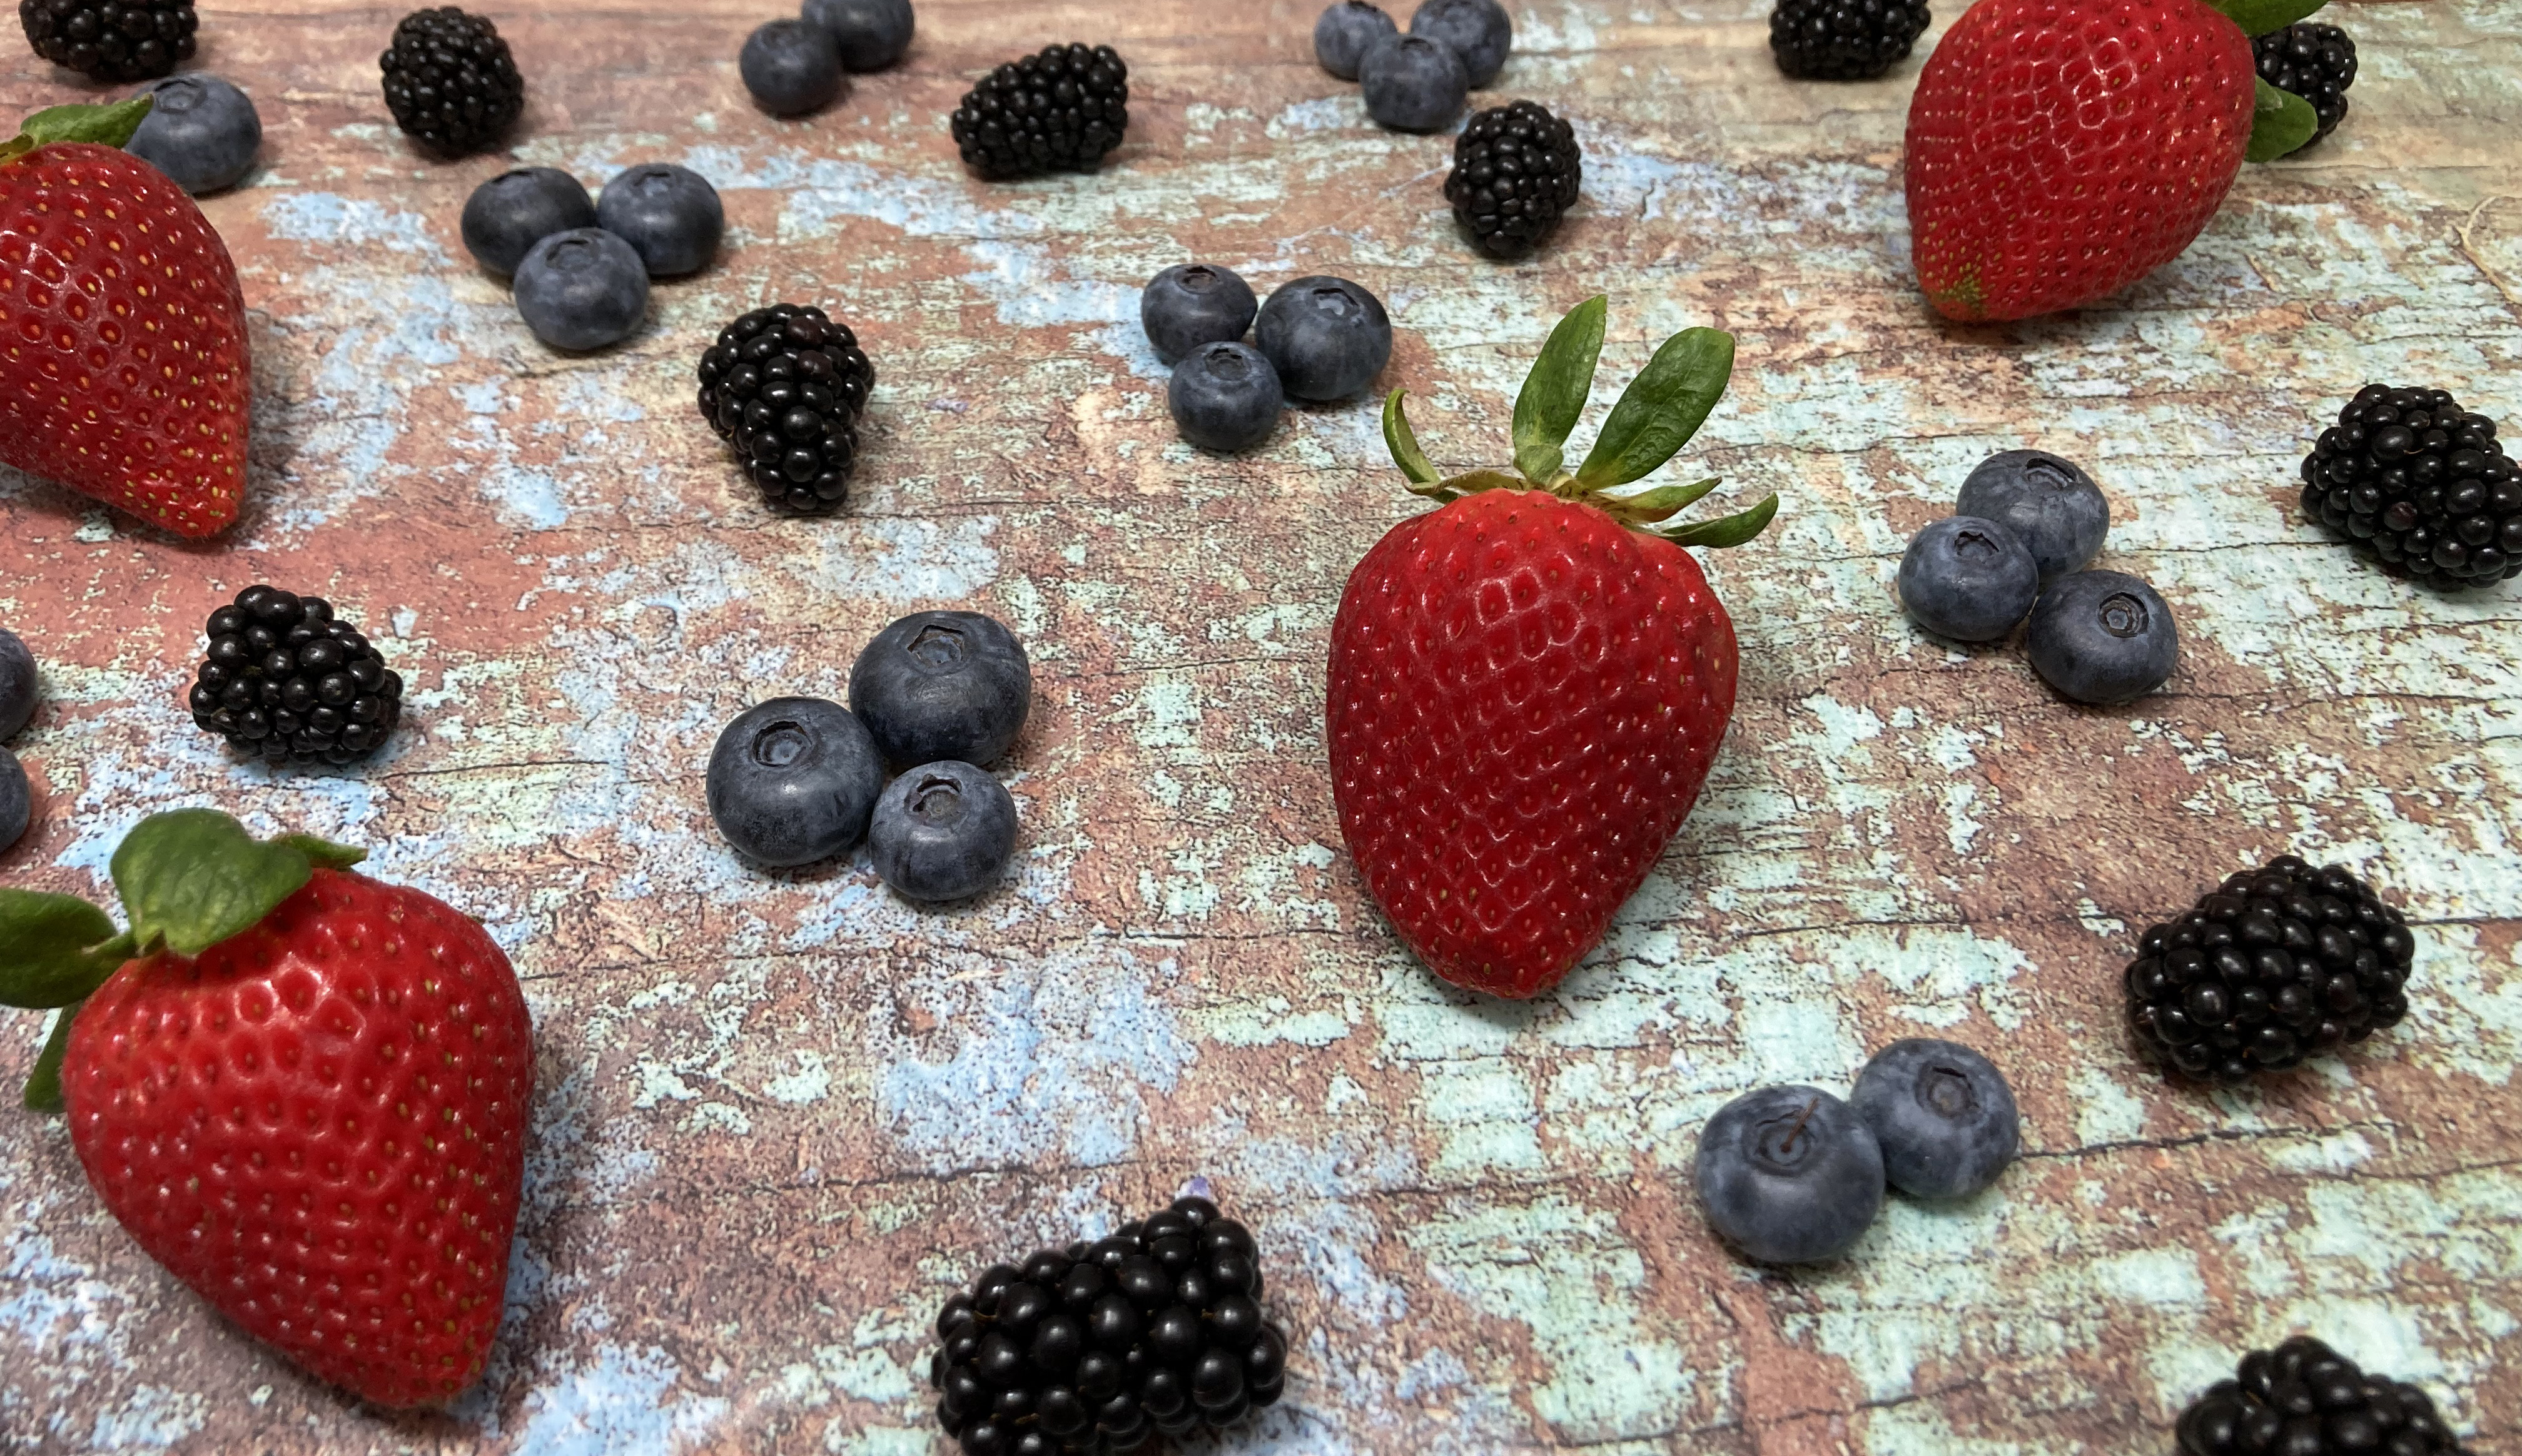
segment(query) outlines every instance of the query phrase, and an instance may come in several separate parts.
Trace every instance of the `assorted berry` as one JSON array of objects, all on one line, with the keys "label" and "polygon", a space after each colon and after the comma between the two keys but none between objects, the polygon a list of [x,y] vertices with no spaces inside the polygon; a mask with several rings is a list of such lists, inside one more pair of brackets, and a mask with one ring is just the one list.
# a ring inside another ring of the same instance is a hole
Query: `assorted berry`
[{"label": "assorted berry", "polygon": [[2032,553],[2043,583],[2087,565],[2101,549],[2110,524],[2110,507],[2098,485],[2078,466],[2059,456],[2035,448],[2002,451],[1974,468],[1963,484],[1956,502],[1956,514],[1993,521],[2009,529]]},{"label": "assorted berry", "polygon": [[2339,25],[2304,21],[2252,38],[2257,74],[2269,85],[2302,98],[2312,107],[2318,125],[2305,147],[2324,139],[2335,130],[2350,110],[2346,93],[2357,77],[2358,60],[2355,42]]},{"label": "assorted berry", "polygon": [[1314,274],[1288,282],[1274,291],[1255,316],[1254,343],[1276,371],[1288,396],[1321,402],[1348,398],[1370,385],[1389,361],[1393,340],[1391,324],[1381,302],[1372,292],[1347,279]]},{"label": "assorted berry", "polygon": [[1201,346],[1177,364],[1167,389],[1168,407],[1182,440],[1201,448],[1231,453],[1258,446],[1275,432],[1286,396],[1276,369],[1261,352],[1241,343],[1211,343]]},{"label": "assorted berry", "polygon": [[649,163],[629,166],[606,184],[596,204],[596,225],[626,241],[637,255],[651,278],[682,277],[706,267],[715,258],[724,230],[724,208],[715,187],[694,170],[675,164]]},{"label": "assorted berry", "polygon": [[2178,638],[2172,611],[2153,587],[2138,578],[2115,571],[2089,570],[2065,576],[2043,589],[2029,618],[2024,640],[2027,658],[2040,677],[2062,695],[2081,703],[2107,706],[2126,703],[2156,690],[2170,678],[2178,661]]},{"label": "assorted berry", "polygon": [[1911,617],[1930,632],[1959,641],[1986,641],[2004,637],[2031,610],[2040,588],[2036,559],[2010,529],[1993,521],[1965,515],[1935,522],[1917,533],[1905,549],[1895,578],[1900,600]]},{"label": "assorted berry", "polygon": [[509,47],[490,21],[450,6],[413,11],[398,23],[389,48],[380,57],[385,100],[398,126],[432,153],[452,159],[488,149],[503,139],[523,111],[524,85]]},{"label": "assorted berry", "polygon": [[1438,42],[1454,51],[1461,60],[1472,89],[1484,87],[1494,80],[1513,50],[1513,24],[1508,11],[1496,0],[1424,0],[1412,17],[1409,34]]},{"label": "assorted berry", "polygon": [[788,697],[764,702],[742,713],[721,732],[708,763],[705,787],[707,807],[721,834],[748,859],[772,868],[803,866],[843,853],[864,838],[884,778],[883,760],[862,720],[840,704],[817,698]]},{"label": "assorted berry", "polygon": [[2405,991],[2416,946],[2404,916],[2344,866],[2319,869],[2287,855],[2257,870],[2237,872],[2176,919],[2148,928],[2125,976],[2128,1024],[2139,1049],[2159,1065],[2194,1079],[2238,1084],[2259,1073],[2292,1070],[2307,1057],[2359,1042],[2400,1022],[2409,1010]]},{"label": "assorted berry", "polygon": [[899,766],[952,759],[985,767],[996,762],[1014,744],[1029,715],[1033,679],[1024,647],[1002,623],[977,612],[933,610],[914,613],[893,622],[868,642],[853,665],[849,682],[850,703],[886,761]]},{"label": "assorted berry", "polygon": [[515,304],[522,318],[541,342],[556,349],[585,351],[609,347],[635,332],[645,317],[649,293],[648,272],[639,256],[626,240],[602,228],[580,228],[544,237],[530,249],[512,280]]},{"label": "assorted berry", "polygon": [[1937,1199],[1962,1198],[1990,1187],[2017,1155],[2020,1140],[2019,1114],[2011,1088],[1999,1070],[1978,1052],[1948,1041],[1909,1037],[1879,1051],[1856,1077],[1848,1104],[1876,1138],[1889,1184],[1913,1198]]},{"label": "assorted berry", "polygon": [[1471,87],[1470,75],[1459,53],[1450,45],[1424,36],[1400,34],[1378,41],[1361,60],[1359,70],[1361,92],[1370,116],[1379,124],[1396,130],[1426,132],[1446,128],[1463,113]]},{"label": "assorted berry", "polygon": [[1224,1431],[1283,1396],[1287,1337],[1260,1308],[1264,1283],[1252,1234],[1203,1198],[1187,1195],[1150,1218],[1126,1223],[1108,1239],[1036,1251],[1019,1266],[994,1264],[945,1302],[935,1324],[942,1345],[929,1364],[940,1423],[967,1456],[1094,1456],[1142,1448],[1149,1439]]},{"label": "assorted berry", "polygon": [[1397,35],[1399,29],[1389,15],[1368,0],[1337,0],[1319,16],[1312,35],[1316,57],[1323,69],[1342,80],[1357,81],[1364,55],[1386,37]]},{"label": "assorted berry", "polygon": [[24,35],[36,56],[105,84],[163,77],[195,53],[198,17],[192,0],[20,0],[19,13]]},{"label": "assorted berry", "polygon": [[802,19],[780,19],[762,24],[749,35],[739,54],[739,74],[749,94],[761,109],[775,117],[797,117],[820,110],[841,97],[847,84],[839,44],[830,32]]},{"label": "assorted berry", "polygon": [[998,779],[972,764],[951,760],[929,763],[907,771],[887,785],[876,801],[867,832],[868,859],[877,876],[900,896],[924,903],[967,899],[998,883],[1012,856],[1018,832],[1017,811],[1011,795]]},{"label": "assorted berry", "polygon": [[828,514],[843,505],[859,449],[858,424],[875,383],[874,369],[850,329],[817,307],[783,304],[746,313],[729,323],[700,359],[698,408],[717,433],[731,446],[767,503],[776,510],[799,515]]},{"label": "assorted berry", "polygon": [[1120,143],[1128,124],[1128,69],[1110,46],[1051,45],[1036,55],[1000,66],[964,96],[950,119],[950,130],[965,164],[986,178],[1007,179],[1058,170],[1092,170]]},{"label": "assorted berry", "polygon": [[22,764],[14,752],[0,745],[0,851],[5,851],[24,835],[31,822],[32,806],[31,784]]},{"label": "assorted berry", "polygon": [[1443,189],[1457,218],[1483,253],[1505,259],[1531,254],[1578,199],[1582,174],[1582,157],[1570,124],[1534,102],[1520,101],[1475,114],[1456,142],[1455,163]]},{"label": "assorted berry", "polygon": [[1827,80],[1876,79],[1910,55],[1914,43],[1931,24],[1931,12],[1925,0],[1778,0],[1770,16],[1769,45],[1781,72],[1792,77]]},{"label": "assorted berry", "polygon": [[2302,467],[2306,512],[2376,552],[2386,570],[2443,589],[2486,586],[2522,574],[2522,475],[2498,439],[2495,421],[2465,409],[2446,391],[2374,385],[2364,387],[2341,411],[2337,425],[2323,431]]},{"label": "assorted berry", "polygon": [[328,601],[257,584],[207,619],[208,647],[187,701],[198,727],[221,736],[239,753],[280,764],[344,766],[367,758],[383,746],[400,720],[403,683],[363,634],[335,615]]},{"label": "assorted berry", "polygon": [[805,0],[802,19],[830,34],[838,47],[845,69],[858,73],[883,70],[896,64],[907,51],[914,31],[915,18],[911,0]]},{"label": "assorted berry", "polygon": [[251,100],[233,84],[207,73],[193,72],[163,79],[145,90],[154,103],[124,149],[157,167],[187,192],[196,196],[219,191],[234,185],[252,170],[263,136],[260,121]]},{"label": "assorted berry", "polygon": [[2239,1362],[2236,1379],[2218,1383],[2180,1416],[2175,1430],[2179,1456],[2461,1456],[2464,1448],[2444,1423],[2430,1398],[2415,1386],[2366,1372],[2316,1339],[2296,1336],[2271,1350],[2251,1351]]},{"label": "assorted berry", "polygon": [[0,627],[0,741],[12,737],[30,721],[39,700],[37,666],[29,649],[18,634]]},{"label": "assorted berry", "polygon": [[1250,328],[1258,311],[1258,300],[1249,285],[1233,270],[1210,263],[1176,264],[1161,271],[1144,287],[1141,303],[1141,323],[1159,360],[1172,365],[1202,344],[1241,342]]},{"label": "assorted berry", "polygon": [[1739,1097],[1712,1116],[1701,1135],[1694,1164],[1695,1187],[1708,1221],[1720,1236],[1753,1261],[1784,1264],[1827,1261],[1847,1253],[1871,1225],[1885,1198],[1886,1178],[1883,1154],[1868,1124],[1839,1099],[1812,1087],[1788,1086],[1759,1089]]},{"label": "assorted berry", "polygon": [[461,214],[460,234],[467,251],[483,266],[501,275],[513,275],[535,245],[550,235],[597,226],[596,206],[583,185],[569,173],[546,165],[510,169],[480,184],[469,196]]}]

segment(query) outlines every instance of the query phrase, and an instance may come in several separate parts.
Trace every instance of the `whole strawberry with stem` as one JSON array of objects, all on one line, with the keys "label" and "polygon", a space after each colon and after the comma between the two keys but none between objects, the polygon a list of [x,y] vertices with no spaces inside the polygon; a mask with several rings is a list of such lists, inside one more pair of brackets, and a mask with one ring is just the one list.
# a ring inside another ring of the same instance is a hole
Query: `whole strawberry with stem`
[{"label": "whole strawberry with stem", "polygon": [[154,103],[147,95],[115,105],[55,107],[28,117],[19,137],[0,144],[0,462],[50,479],[187,538],[214,536],[237,518],[246,475],[251,377],[242,295],[230,255],[191,198],[156,167],[120,150]]},{"label": "whole strawberry with stem", "polygon": [[116,850],[111,870],[131,925],[118,934],[102,910],[70,896],[0,888],[0,1004],[63,1009],[24,1092],[28,1107],[68,1111],[72,1147],[100,1198],[141,1247],[227,1316],[320,1378],[379,1404],[402,1408],[455,1396],[481,1375],[499,1320],[520,1196],[533,1052],[528,1012],[509,962],[479,924],[433,897],[350,872],[362,852],[298,834],[260,842],[217,811],[180,810],[144,820]]},{"label": "whole strawberry with stem", "polygon": [[1527,378],[1514,411],[1517,474],[1482,469],[1441,480],[1415,442],[1396,390],[1384,405],[1385,438],[1413,492],[1445,504],[1389,530],[1352,572],[1332,625],[1326,735],[1340,825],[1369,891],[1407,945],[1445,980],[1502,997],[1529,997],[1553,987],[1604,934],[1614,912],[1639,886],[1699,796],[1734,707],[1739,655],[1731,621],[1685,545],[1733,546],[1755,537],[1777,512],[1775,494],[1740,514],[1682,528],[1662,524],[1715,488],[1716,480],[1620,492],[1663,464],[1693,436],[1726,389],[1734,354],[1731,335],[1698,327],[1668,339],[1613,407],[1593,449],[1573,472],[1564,469],[1564,445],[1588,399],[1604,337],[1608,301],[1597,296],[1562,319]]},{"label": "whole strawberry with stem", "polygon": [[1978,0],[1939,41],[1921,72],[1906,123],[1905,182],[1914,266],[1932,305],[1955,320],[2010,320],[2078,306],[2117,292],[2183,253],[2219,208],[2244,160],[2266,161],[2302,146],[2318,126],[2310,104],[2260,81],[2249,37],[2292,23],[2320,7],[2317,0]]}]

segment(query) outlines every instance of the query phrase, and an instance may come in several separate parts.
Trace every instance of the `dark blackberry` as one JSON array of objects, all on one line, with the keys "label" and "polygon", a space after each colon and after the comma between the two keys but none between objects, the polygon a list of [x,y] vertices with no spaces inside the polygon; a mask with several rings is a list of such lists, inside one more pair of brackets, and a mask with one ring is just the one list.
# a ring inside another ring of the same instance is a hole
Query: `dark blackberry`
[{"label": "dark blackberry", "polygon": [[151,79],[166,75],[195,53],[198,19],[192,0],[20,0],[19,11],[24,34],[36,56],[104,83]]},{"label": "dark blackberry", "polygon": [[966,164],[989,178],[1008,178],[1061,169],[1090,170],[1121,140],[1128,123],[1127,67],[1109,46],[1053,45],[1033,56],[1000,66],[966,94],[951,119],[951,132]]},{"label": "dark blackberry", "polygon": [[699,361],[699,410],[721,437],[732,445],[770,505],[796,514],[826,514],[842,505],[859,447],[858,423],[874,384],[874,369],[849,327],[833,322],[821,308],[784,304],[749,312],[728,324]]},{"label": "dark blackberry", "polygon": [[1521,258],[1532,251],[1578,199],[1582,170],[1581,153],[1568,123],[1534,102],[1521,100],[1475,114],[1457,140],[1454,167],[1445,184],[1445,196],[1482,252],[1498,258]]},{"label": "dark blackberry", "polygon": [[2355,1043],[2401,1021],[2409,1010],[2403,990],[2413,961],[2414,941],[2400,911],[2384,904],[2364,882],[2340,866],[2320,869],[2289,855],[2258,870],[2235,873],[2179,918],[2148,929],[2124,979],[2131,1031],[2141,1050],[2163,1065],[2196,1079],[2235,1083],[2259,1072],[2292,1069],[2309,1055]]},{"label": "dark blackberry", "polygon": [[2349,112],[2346,92],[2356,78],[2358,63],[2355,43],[2341,27],[2306,21],[2252,38],[2257,72],[2267,84],[2300,97],[2312,106],[2318,120],[2317,131],[2303,145],[2309,147],[2332,133]]},{"label": "dark blackberry", "polygon": [[207,622],[208,649],[188,698],[197,726],[225,737],[235,750],[275,763],[346,765],[370,756],[386,741],[400,719],[402,681],[352,625],[335,618],[327,601],[257,584],[239,593],[233,604],[213,612]]},{"label": "dark blackberry", "polygon": [[2388,570],[2441,587],[2484,586],[2522,574],[2522,472],[2504,452],[2492,420],[2464,409],[2443,391],[2367,385],[2341,411],[2337,425],[2324,431],[2302,466],[2304,510],[2349,537],[2368,543]]},{"label": "dark blackberry", "polygon": [[1253,1237],[1203,1198],[1184,1197],[1147,1220],[1128,1222],[1110,1239],[1035,1252],[1020,1268],[994,1264],[942,1307],[935,1326],[944,1346],[931,1357],[930,1382],[940,1394],[938,1419],[968,1456],[1091,1456],[1136,1448],[1152,1435],[1222,1430],[1280,1397],[1284,1387],[1286,1337],[1259,1308],[1262,1281]]},{"label": "dark blackberry", "polygon": [[1929,26],[1932,13],[1924,0],[1778,0],[1770,20],[1770,47],[1782,72],[1793,77],[1832,80],[1851,80],[1877,78],[1911,53],[1913,43]]},{"label": "dark blackberry", "polygon": [[444,157],[458,157],[488,148],[505,134],[523,110],[524,85],[508,46],[490,21],[450,6],[413,11],[397,23],[392,46],[380,56],[385,99],[399,127]]},{"label": "dark blackberry", "polygon": [[2375,1456],[2463,1456],[2463,1447],[2443,1423],[2426,1393],[2411,1385],[2369,1374],[2317,1339],[2298,1336],[2272,1350],[2249,1352],[2240,1362],[2236,1380],[2219,1382],[2182,1414],[2175,1430],[2180,1456],[2327,1456],[2373,1452]]}]

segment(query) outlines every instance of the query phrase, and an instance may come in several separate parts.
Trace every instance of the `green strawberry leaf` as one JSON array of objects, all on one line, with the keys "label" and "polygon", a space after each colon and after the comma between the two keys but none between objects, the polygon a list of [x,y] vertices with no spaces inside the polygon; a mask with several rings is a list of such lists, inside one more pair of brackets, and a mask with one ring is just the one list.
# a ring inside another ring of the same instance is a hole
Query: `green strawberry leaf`
[{"label": "green strawberry leaf", "polygon": [[73,896],[0,888],[0,1005],[30,1009],[50,1009],[70,1005],[86,997],[129,957],[131,945],[102,910]]},{"label": "green strawberry leaf", "polygon": [[305,856],[314,869],[348,869],[363,862],[368,857],[365,849],[342,845],[300,831],[277,836],[273,842],[295,848]]},{"label": "green strawberry leaf", "polygon": [[2256,103],[2253,128],[2246,151],[2247,161],[2264,164],[2285,156],[2309,144],[2318,127],[2318,117],[2313,108],[2303,98],[2269,85],[2265,80],[2256,79]]},{"label": "green strawberry leaf", "polygon": [[1512,429],[1517,468],[1534,485],[1549,486],[1564,464],[1564,444],[1579,419],[1591,392],[1606,328],[1608,298],[1597,294],[1566,314],[1554,329],[1526,378],[1515,406]]},{"label": "green strawberry leaf", "polygon": [[1776,516],[1780,498],[1773,493],[1754,506],[1733,515],[1662,533],[1665,539],[1681,545],[1722,548],[1740,545],[1759,535]]},{"label": "green strawberry leaf", "polygon": [[2327,0],[2207,0],[2208,4],[2230,19],[2248,35],[2255,37],[2283,28],[2307,18],[2322,9]]},{"label": "green strawberry leaf", "polygon": [[144,95],[109,105],[69,105],[43,109],[24,118],[20,135],[0,144],[0,162],[5,162],[40,146],[58,143],[90,143],[117,148],[124,147],[154,105],[154,96]]},{"label": "green strawberry leaf", "polygon": [[1449,499],[1492,490],[1520,491],[1530,489],[1528,482],[1521,477],[1491,469],[1480,469],[1450,477],[1440,483],[1440,489],[1447,493]]},{"label": "green strawberry leaf", "polygon": [[1658,468],[1695,435],[1727,387],[1735,354],[1732,335],[1706,327],[1687,329],[1667,340],[1616,402],[1596,444],[1575,476],[1578,484],[1593,490],[1632,482]]},{"label": "green strawberry leaf", "polygon": [[59,1074],[71,1023],[83,1002],[66,1006],[57,1013],[51,1031],[23,1088],[22,1104],[28,1110],[57,1114],[65,1109]]},{"label": "green strawberry leaf", "polygon": [[1596,493],[1586,497],[1586,501],[1623,519],[1649,523],[1664,520],[1711,493],[1721,482],[1712,477],[1687,485],[1667,485],[1628,494],[1613,495],[1608,493]]},{"label": "green strawberry leaf", "polygon": [[308,853],[289,838],[268,842],[255,841],[233,818],[210,809],[185,809],[151,816],[128,833],[112,858],[111,871],[130,920],[134,945],[145,954],[161,944],[179,955],[192,956],[256,924],[310,878],[312,867]]},{"label": "green strawberry leaf", "polygon": [[1457,498],[1440,485],[1438,473],[1423,452],[1407,420],[1403,407],[1406,390],[1394,389],[1386,399],[1381,420],[1388,449],[1410,483],[1409,490],[1444,502]]}]

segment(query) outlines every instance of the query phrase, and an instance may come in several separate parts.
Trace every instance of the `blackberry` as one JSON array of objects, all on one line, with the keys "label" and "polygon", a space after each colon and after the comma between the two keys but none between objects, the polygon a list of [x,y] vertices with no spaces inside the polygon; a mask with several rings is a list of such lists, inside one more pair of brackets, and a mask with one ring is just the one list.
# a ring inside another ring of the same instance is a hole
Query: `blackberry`
[{"label": "blackberry", "polygon": [[2140,1049],[2159,1062],[2196,1079],[2238,1083],[2259,1072],[2292,1069],[2311,1054],[2360,1041],[2403,1020],[2409,1009],[2403,990],[2412,963],[2415,943],[2401,912],[2382,903],[2371,888],[2343,867],[2318,869],[2288,855],[2257,870],[2235,873],[2179,918],[2148,929],[2124,978],[2130,1027]]},{"label": "blackberry", "polygon": [[2305,147],[2317,143],[2335,130],[2350,110],[2345,93],[2356,78],[2358,62],[2355,44],[2342,27],[2306,21],[2252,38],[2257,72],[2270,86],[2299,96],[2312,106],[2319,125]]},{"label": "blackberry", "polygon": [[193,0],[19,0],[23,30],[36,56],[104,83],[151,79],[166,75],[195,53],[198,19]]},{"label": "blackberry", "polygon": [[2317,1339],[2297,1336],[2271,1350],[2250,1352],[2240,1361],[2236,1380],[2219,1382],[2182,1414],[2175,1430],[2180,1456],[2239,1456],[2280,1452],[2290,1456],[2345,1456],[2349,1453],[2374,1453],[2378,1456],[2463,1456],[2463,1447],[2442,1422],[2428,1396],[2412,1385],[2366,1373]]},{"label": "blackberry", "polygon": [[257,584],[207,619],[208,649],[188,698],[197,726],[223,736],[240,752],[278,763],[346,765],[371,755],[386,741],[400,719],[402,681],[358,631],[335,617],[327,601]]},{"label": "blackberry", "polygon": [[1152,1434],[1183,1436],[1200,1429],[1222,1430],[1280,1397],[1284,1385],[1286,1337],[1260,1312],[1261,1278],[1253,1237],[1203,1198],[1184,1197],[1148,1219],[1127,1223],[1111,1238],[1035,1252],[1020,1268],[994,1264],[943,1306],[935,1324],[944,1346],[931,1358],[930,1383],[940,1393],[939,1420],[969,1456],[1092,1456],[1136,1448]]},{"label": "blackberry", "polygon": [[2341,411],[2337,426],[2324,430],[2303,466],[2305,511],[2374,549],[2386,570],[2441,587],[2482,586],[2522,574],[2522,472],[2505,453],[2490,418],[2465,411],[2448,392],[2367,385]]},{"label": "blackberry", "polygon": [[1521,101],[1476,113],[1457,139],[1454,167],[1445,184],[1445,197],[1481,251],[1497,258],[1521,258],[1532,251],[1579,198],[1582,157],[1569,124],[1534,102]]},{"label": "blackberry", "polygon": [[821,308],[784,304],[746,313],[726,326],[699,361],[699,410],[721,437],[732,445],[770,505],[795,514],[824,514],[841,506],[859,448],[858,423],[874,384],[874,368],[847,326],[833,322]]},{"label": "blackberry", "polygon": [[415,10],[397,23],[392,46],[380,56],[385,100],[400,128],[437,153],[454,158],[483,150],[503,136],[523,110],[524,85],[508,46],[490,20],[450,7]]},{"label": "blackberry", "polygon": [[951,132],[965,163],[988,178],[1010,178],[1060,169],[1091,170],[1120,142],[1128,122],[1127,67],[1109,46],[1053,45],[1035,55],[998,67],[966,94],[951,118]]},{"label": "blackberry", "polygon": [[1791,77],[1831,80],[1855,80],[1879,77],[1911,53],[1914,41],[1928,28],[1932,14],[1924,0],[1779,0],[1770,19],[1770,47],[1781,70]]}]

